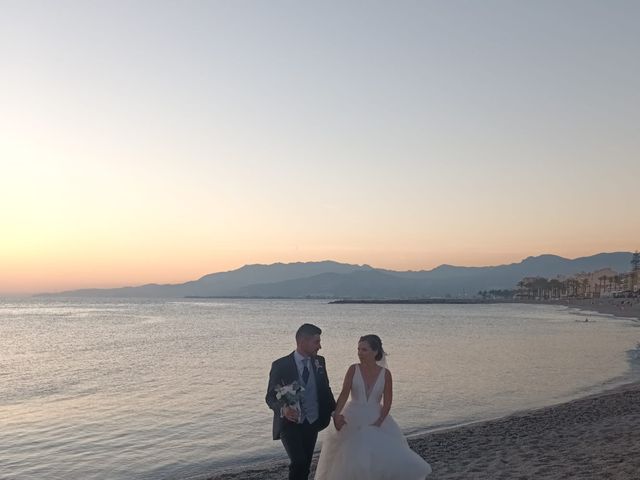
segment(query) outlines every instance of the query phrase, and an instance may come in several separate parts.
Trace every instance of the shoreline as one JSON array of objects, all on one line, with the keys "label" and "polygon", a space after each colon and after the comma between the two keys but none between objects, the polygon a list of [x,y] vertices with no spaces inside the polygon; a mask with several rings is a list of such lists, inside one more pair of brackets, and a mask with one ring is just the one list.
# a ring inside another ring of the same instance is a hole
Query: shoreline
[{"label": "shoreline", "polygon": [[[640,380],[599,393],[559,404],[521,412],[497,419],[473,423],[410,437],[408,441],[411,447],[431,464],[434,473],[427,480],[488,479],[540,479],[547,480],[581,478],[632,479],[640,470]],[[213,480],[285,480],[287,470],[287,461],[274,461],[233,471],[229,470],[205,478]],[[312,473],[317,461],[316,453]]]},{"label": "shoreline", "polygon": [[507,304],[520,304],[566,306],[570,308],[592,311],[603,314],[607,314],[619,317],[634,318],[640,321],[640,298],[608,298],[581,299],[535,300],[490,299],[376,299],[350,300],[346,299],[329,301],[328,305],[342,304],[347,305],[352,304],[375,305],[484,305]]},{"label": "shoreline", "polygon": [[[428,480],[487,479],[548,479],[594,478],[631,479],[640,471],[640,380],[558,404],[517,412],[504,417],[454,426],[409,436],[410,447],[431,464],[433,473]],[[508,302],[560,306],[640,321],[640,301],[636,299],[576,299],[557,301],[536,301]],[[208,480],[284,480],[287,476],[287,461],[278,460],[224,470],[212,476],[203,476]],[[313,474],[318,456],[316,452],[312,469]]]},{"label": "shoreline", "polygon": [[610,315],[623,318],[632,318],[640,322],[640,298],[596,298],[594,299],[573,299],[529,301],[521,301],[512,303],[521,303],[537,305],[546,305],[563,306],[584,311],[592,311],[601,314]]},{"label": "shoreline", "polygon": [[465,305],[509,303],[514,303],[514,300],[492,299],[465,299],[467,298],[433,299],[428,298],[424,299],[364,299],[360,300],[354,299],[347,299],[335,300],[328,302],[329,305],[340,304],[363,304],[367,305],[371,304],[376,305],[382,304],[401,305],[420,305],[424,304],[431,305],[431,304],[438,305]]}]

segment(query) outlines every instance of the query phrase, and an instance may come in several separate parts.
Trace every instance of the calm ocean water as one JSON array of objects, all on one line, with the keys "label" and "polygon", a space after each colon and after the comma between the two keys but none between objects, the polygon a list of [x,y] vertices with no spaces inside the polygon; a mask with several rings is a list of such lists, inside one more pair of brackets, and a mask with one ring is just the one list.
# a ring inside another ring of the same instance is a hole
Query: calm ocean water
[{"label": "calm ocean water", "polygon": [[356,361],[357,338],[366,333],[379,333],[388,352],[395,388],[393,415],[407,433],[503,415],[517,410],[560,402],[630,380],[639,375],[633,361],[640,332],[633,321],[589,314],[590,323],[577,322],[586,316],[561,307],[522,305],[329,305],[323,301],[215,300],[0,299],[0,479],[157,479],[198,478],[225,468],[284,456],[281,445],[270,438],[271,415],[263,400],[271,361],[294,350],[293,334],[301,322],[312,322],[324,328],[322,351],[336,397],[346,368]]}]

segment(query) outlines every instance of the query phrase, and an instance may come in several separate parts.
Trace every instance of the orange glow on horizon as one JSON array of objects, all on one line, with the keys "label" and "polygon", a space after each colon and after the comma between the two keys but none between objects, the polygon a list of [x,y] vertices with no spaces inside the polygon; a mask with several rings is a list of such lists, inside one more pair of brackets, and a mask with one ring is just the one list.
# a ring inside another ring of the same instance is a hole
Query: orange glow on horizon
[{"label": "orange glow on horizon", "polygon": [[0,277],[0,295],[19,295],[92,288],[113,288],[142,285],[151,283],[162,284],[177,284],[199,279],[204,275],[234,270],[248,264],[261,264],[305,262],[332,260],[342,263],[367,264],[373,267],[394,270],[429,270],[443,264],[462,266],[492,266],[521,262],[525,257],[549,253],[569,258],[576,258],[606,251],[632,251],[629,247],[620,246],[620,248],[594,251],[564,252],[560,251],[514,252],[507,253],[493,252],[462,252],[434,252],[429,255],[423,255],[419,252],[355,251],[335,251],[324,254],[320,252],[305,255],[300,251],[280,252],[279,256],[271,252],[257,252],[245,255],[241,252],[224,257],[213,254],[173,256],[164,252],[156,252],[143,257],[116,255],[81,259],[70,257],[59,257],[54,260],[41,257],[33,257],[27,260],[15,258],[10,262],[5,259]]}]

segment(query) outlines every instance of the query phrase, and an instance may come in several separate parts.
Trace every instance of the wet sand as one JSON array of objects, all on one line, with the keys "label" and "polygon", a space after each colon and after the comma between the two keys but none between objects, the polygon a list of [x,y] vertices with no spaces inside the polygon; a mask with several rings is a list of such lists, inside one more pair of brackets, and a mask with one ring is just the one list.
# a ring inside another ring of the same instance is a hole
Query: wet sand
[{"label": "wet sand", "polygon": [[593,311],[604,314],[608,314],[620,317],[630,317],[640,319],[640,298],[625,299],[603,298],[597,298],[595,299],[567,299],[559,300],[531,301],[525,303],[538,304],[559,305],[582,310]]}]

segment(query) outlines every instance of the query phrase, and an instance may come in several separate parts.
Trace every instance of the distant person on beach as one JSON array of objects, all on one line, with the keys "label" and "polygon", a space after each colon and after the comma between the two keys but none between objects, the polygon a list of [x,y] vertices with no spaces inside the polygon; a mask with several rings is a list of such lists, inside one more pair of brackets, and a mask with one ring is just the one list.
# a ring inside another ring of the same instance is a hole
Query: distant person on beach
[{"label": "distant person on beach", "polygon": [[[273,411],[273,440],[280,439],[290,460],[288,480],[308,480],[309,473],[318,433],[329,425],[336,403],[330,387],[325,364],[325,359],[317,354],[321,347],[321,328],[311,324],[303,324],[296,333],[296,351],[273,362],[271,368],[266,396],[266,402]],[[293,404],[288,404],[283,393],[290,387],[297,392],[292,398],[299,399]]]},{"label": "distant person on beach", "polygon": [[379,480],[424,480],[431,472],[431,466],[412,450],[398,425],[389,413],[391,407],[393,393],[391,372],[387,369],[385,354],[380,337],[376,335],[365,335],[359,339],[357,351],[360,362],[350,366],[345,375],[342,391],[337,401],[334,418],[334,428],[330,427],[324,441],[314,480],[350,480],[354,479]]}]

